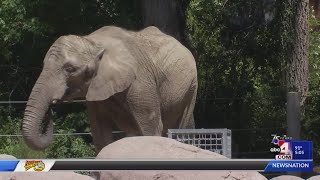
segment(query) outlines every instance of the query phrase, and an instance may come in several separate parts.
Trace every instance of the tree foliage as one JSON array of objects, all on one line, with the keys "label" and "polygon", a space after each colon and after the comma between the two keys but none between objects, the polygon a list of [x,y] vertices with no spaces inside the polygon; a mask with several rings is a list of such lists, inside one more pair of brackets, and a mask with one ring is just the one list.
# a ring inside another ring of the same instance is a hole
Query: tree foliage
[{"label": "tree foliage", "polygon": [[27,8],[24,0],[4,0],[0,2],[0,36],[2,37],[0,41],[0,46],[2,47],[0,51],[1,56],[5,59],[9,59],[14,56],[13,52],[11,48],[18,44],[25,39],[28,33],[31,33],[40,35],[44,30],[45,32],[44,26],[42,26],[37,18],[33,17],[28,17],[27,12]]},{"label": "tree foliage", "polygon": [[[178,9],[186,10],[185,14],[187,30],[186,35],[189,39],[197,55],[198,78],[199,83],[198,98],[195,111],[196,124],[198,128],[232,128],[234,157],[255,157],[266,158],[270,157],[266,152],[269,147],[270,135],[274,133],[285,134],[286,124],[286,114],[285,109],[286,95],[285,68],[288,62],[289,52],[294,39],[294,34],[292,26],[293,9],[286,1],[274,0],[240,0],[234,1],[210,0],[182,0],[183,7]],[[23,0],[1,0],[0,5],[0,38],[0,100],[26,100],[37,77],[41,70],[43,58],[51,44],[61,35],[72,34],[85,35],[105,25],[115,25],[134,30],[140,29],[143,25],[141,21],[141,6],[138,1],[99,0],[95,1],[73,0],[39,1]],[[306,100],[303,121],[303,134],[306,139],[314,140],[316,149],[320,148],[317,142],[319,135],[320,116],[318,112],[320,108],[319,80],[320,72],[320,36],[318,31],[311,30],[309,54],[310,72],[309,82],[311,98]],[[50,158],[79,157],[93,157],[92,136],[57,136],[49,149],[38,155]],[[63,133],[90,132],[86,111],[84,105],[67,104],[54,108],[55,113],[55,133]],[[0,107],[0,134],[19,134],[24,105],[8,105]],[[28,157],[37,156],[31,151],[19,151],[26,146],[21,139],[12,137],[8,138],[1,137],[0,146],[0,152],[15,152],[18,157]],[[313,16],[309,22],[314,26],[320,24]],[[318,149],[315,157],[320,157]]]},{"label": "tree foliage", "polygon": [[[294,41],[294,30],[293,26],[294,8],[285,1],[249,1],[245,0],[235,1],[226,1],[216,0],[208,1],[192,0],[189,6],[187,20],[189,31],[189,35],[198,55],[198,69],[199,85],[198,100],[196,108],[196,115],[198,127],[213,128],[228,128],[233,129],[233,137],[234,157],[268,157],[266,151],[269,146],[269,139],[273,133],[286,134],[286,69]],[[313,32],[310,53],[315,53],[315,44],[318,39]],[[304,119],[310,123],[309,116],[320,116],[314,109],[313,113],[305,114]],[[311,87],[314,81],[318,82],[317,78],[312,74]],[[304,132],[310,132],[309,125]],[[314,107],[314,105],[308,104],[308,108]],[[317,62],[317,57],[311,63]]]}]

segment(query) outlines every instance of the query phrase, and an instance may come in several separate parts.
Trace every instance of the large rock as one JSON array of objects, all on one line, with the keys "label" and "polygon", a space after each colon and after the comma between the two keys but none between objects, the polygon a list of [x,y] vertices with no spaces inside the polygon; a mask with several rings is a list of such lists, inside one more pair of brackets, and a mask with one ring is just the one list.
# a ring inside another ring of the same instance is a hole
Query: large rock
[{"label": "large rock", "polygon": [[296,176],[286,175],[280,175],[282,176],[278,176],[271,179],[269,180],[305,180],[301,178]]},{"label": "large rock", "polygon": [[152,159],[156,158],[163,159],[179,159],[183,158],[204,159],[228,159],[228,158],[219,154],[209,151],[201,149],[191,145],[185,144],[169,138],[154,136],[137,136],[135,137],[129,137],[121,139],[115,142],[110,144],[102,149],[96,157],[97,159],[114,158],[128,159],[133,158],[148,158]]},{"label": "large rock", "polygon": [[11,176],[10,180],[94,180],[94,178],[84,175],[79,174],[72,172],[36,172],[38,173],[32,172],[28,173],[20,172],[16,172]]},{"label": "large rock", "polygon": [[[130,137],[119,140],[103,148],[97,156],[97,159],[113,158],[126,159],[134,158],[149,159],[159,158],[160,159],[181,159],[185,158],[194,159],[227,159],[227,158],[219,154],[198,148],[194,146],[181,143],[175,140],[163,137],[149,136],[141,136],[137,137]],[[232,180],[237,179],[242,180],[246,179],[251,180],[266,180],[266,178],[257,172],[249,171],[207,171],[209,170],[179,171],[151,170],[145,171],[122,170],[120,171],[103,171],[97,175],[102,180],[144,180],[150,179],[165,180],[208,180],[206,179],[215,180],[221,179]]]},{"label": "large rock", "polygon": [[313,176],[308,179],[309,180],[320,180],[320,175],[316,175],[318,176]]},{"label": "large rock", "polygon": [[202,171],[162,171],[107,171],[101,173],[100,178],[102,180],[268,180],[258,173],[250,171],[206,171],[208,170]]},{"label": "large rock", "polygon": [[[30,172],[26,173],[22,172],[0,172],[0,180],[57,180],[55,179],[62,180],[74,180],[72,179],[81,180],[93,180],[95,179],[88,176],[82,175],[72,172]],[[0,156],[0,160],[4,160],[17,159],[13,156],[5,154],[1,154]]]},{"label": "large rock", "polygon": [[15,159],[17,158],[11,155],[4,154],[0,154],[0,160],[6,160]]}]

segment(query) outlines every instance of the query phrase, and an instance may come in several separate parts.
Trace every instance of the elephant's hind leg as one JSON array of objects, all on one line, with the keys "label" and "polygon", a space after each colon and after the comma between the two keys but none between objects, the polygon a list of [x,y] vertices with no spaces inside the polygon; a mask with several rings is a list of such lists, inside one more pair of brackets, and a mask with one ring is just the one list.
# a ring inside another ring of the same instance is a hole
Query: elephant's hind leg
[{"label": "elephant's hind leg", "polygon": [[187,102],[186,101],[186,106],[183,113],[182,117],[180,120],[179,128],[184,129],[194,129],[195,127],[195,125],[193,113],[195,105],[197,93],[197,84],[193,83],[190,89],[186,95],[187,97],[185,98]]},{"label": "elephant's hind leg", "polygon": [[162,136],[163,127],[162,118],[161,120],[160,99],[159,94],[156,88],[151,87],[145,84],[137,83],[132,85],[128,93],[128,104],[132,114],[143,136]]},{"label": "elephant's hind leg", "polygon": [[98,154],[102,148],[109,144],[113,141],[112,130],[113,121],[109,118],[108,117],[108,109],[105,107],[104,102],[87,102],[87,107],[89,116],[91,132],[92,133],[93,141],[96,150],[96,154]]}]

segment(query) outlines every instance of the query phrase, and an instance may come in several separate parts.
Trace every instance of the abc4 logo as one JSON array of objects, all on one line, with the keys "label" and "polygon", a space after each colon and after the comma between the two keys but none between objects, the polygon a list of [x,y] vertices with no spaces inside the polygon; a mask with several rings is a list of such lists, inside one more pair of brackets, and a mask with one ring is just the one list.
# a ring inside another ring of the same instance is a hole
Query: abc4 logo
[{"label": "abc4 logo", "polygon": [[272,144],[271,149],[270,147],[270,152],[276,156],[277,155],[291,155],[291,143],[289,142],[284,141],[286,140],[280,140],[276,143]]}]

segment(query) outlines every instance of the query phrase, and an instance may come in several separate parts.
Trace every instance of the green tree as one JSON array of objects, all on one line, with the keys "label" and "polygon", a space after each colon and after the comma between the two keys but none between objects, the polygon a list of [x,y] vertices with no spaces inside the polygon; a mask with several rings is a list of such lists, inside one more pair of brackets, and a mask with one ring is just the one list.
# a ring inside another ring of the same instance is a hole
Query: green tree
[{"label": "green tree", "polygon": [[[285,90],[284,81],[283,70],[286,63],[288,46],[291,42],[290,19],[291,10],[283,1],[272,1],[268,4],[264,1],[223,1],[219,0],[209,1],[192,0],[188,12],[188,27],[190,36],[199,58],[197,62],[199,83],[198,101],[196,107],[196,119],[198,127],[213,128],[227,128],[234,129],[233,133],[234,151],[239,152],[261,151],[257,156],[266,155],[265,151],[268,147],[270,133],[278,133],[285,129]],[[239,153],[236,157],[244,157]],[[253,157],[252,153],[245,156]],[[262,132],[260,128],[266,128]],[[243,129],[239,132],[235,129]]]},{"label": "green tree", "polygon": [[316,29],[320,25],[320,21],[316,19],[314,10],[310,15],[309,22],[310,27],[309,32],[310,37],[309,44],[309,51],[308,55],[309,63],[309,70],[310,74],[309,79],[309,96],[305,102],[304,107],[304,111],[302,125],[302,131],[301,129],[303,139],[312,140],[313,142],[313,157],[316,163],[319,164],[320,154],[320,145],[318,140],[320,137],[318,132],[320,131],[320,118],[319,114],[320,104],[319,105],[320,99],[320,60],[319,62],[320,56],[320,32]]}]

